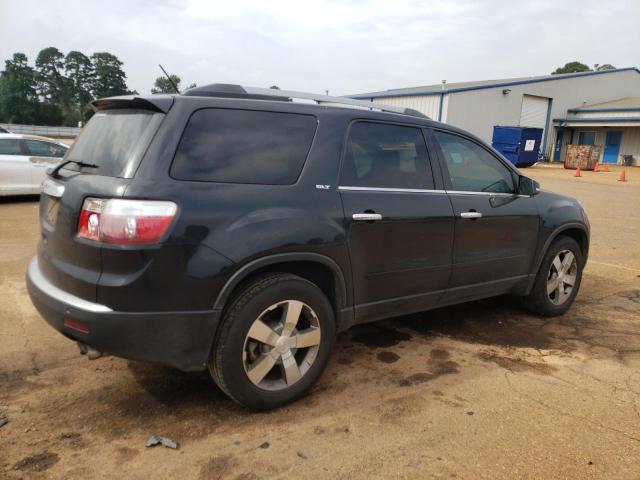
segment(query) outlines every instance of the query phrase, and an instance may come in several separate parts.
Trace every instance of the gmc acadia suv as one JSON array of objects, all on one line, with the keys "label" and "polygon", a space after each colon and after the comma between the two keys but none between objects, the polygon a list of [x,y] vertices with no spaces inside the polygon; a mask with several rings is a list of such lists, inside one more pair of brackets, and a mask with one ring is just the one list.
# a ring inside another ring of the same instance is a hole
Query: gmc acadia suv
[{"label": "gmc acadia suv", "polygon": [[37,310],[55,329],[87,348],[135,360],[157,362],[188,371],[209,369],[216,384],[237,402],[254,409],[276,408],[301,396],[320,376],[328,361],[336,333],[360,323],[508,293],[518,295],[529,310],[548,317],[565,313],[577,294],[589,247],[588,217],[576,200],[544,191],[483,142],[465,131],[430,120],[416,111],[348,99],[220,84],[192,89],[182,95],[124,96],[94,101],[96,112],[64,159],[45,179],[40,203],[41,241],[27,272],[28,291]]}]

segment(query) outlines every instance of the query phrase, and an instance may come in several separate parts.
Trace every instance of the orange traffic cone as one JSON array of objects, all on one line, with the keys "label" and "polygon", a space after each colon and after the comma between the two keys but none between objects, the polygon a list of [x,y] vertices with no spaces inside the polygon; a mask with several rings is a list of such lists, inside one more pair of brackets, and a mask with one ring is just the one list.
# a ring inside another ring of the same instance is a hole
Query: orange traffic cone
[{"label": "orange traffic cone", "polygon": [[610,170],[609,164],[607,163],[605,163],[604,171],[607,172],[611,171]]},{"label": "orange traffic cone", "polygon": [[593,170],[595,172],[599,172],[600,170],[599,164],[600,163],[596,162]]},{"label": "orange traffic cone", "polygon": [[628,181],[626,179],[626,173],[624,169],[623,169],[618,179],[618,181],[624,182]]},{"label": "orange traffic cone", "polygon": [[574,176],[575,177],[581,177],[581,170],[579,165],[576,169]]}]

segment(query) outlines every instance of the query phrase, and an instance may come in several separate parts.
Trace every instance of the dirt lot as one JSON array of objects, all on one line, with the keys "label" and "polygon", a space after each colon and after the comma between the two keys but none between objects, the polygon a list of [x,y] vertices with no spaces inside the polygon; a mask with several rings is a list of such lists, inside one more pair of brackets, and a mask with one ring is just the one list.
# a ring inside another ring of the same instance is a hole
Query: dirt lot
[{"label": "dirt lot", "polygon": [[[587,209],[592,225],[591,255],[578,299],[569,314],[549,321],[526,314],[509,298],[498,298],[359,327],[341,335],[328,370],[310,394],[298,403],[271,413],[257,414],[240,408],[221,394],[205,374],[189,374],[110,357],[91,362],[79,355],[76,346],[48,327],[31,306],[23,281],[24,270],[35,250],[38,234],[36,201],[29,199],[0,202],[0,414],[10,421],[0,428],[0,478],[190,478],[211,479],[306,478],[640,478],[640,245],[640,169],[627,169],[629,183],[616,182],[617,173],[584,173],[579,180],[563,169],[539,167],[526,170],[546,188],[577,197]],[[179,440],[180,450],[144,447],[152,433]]]}]

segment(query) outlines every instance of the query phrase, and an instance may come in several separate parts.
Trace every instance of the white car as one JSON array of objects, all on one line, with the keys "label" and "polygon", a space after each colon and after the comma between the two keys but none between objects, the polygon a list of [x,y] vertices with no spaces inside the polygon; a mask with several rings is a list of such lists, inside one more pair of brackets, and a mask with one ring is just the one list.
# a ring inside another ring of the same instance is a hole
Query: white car
[{"label": "white car", "polygon": [[69,147],[52,139],[32,135],[10,134],[0,133],[0,196],[40,194],[40,186],[46,175],[47,170],[54,167],[61,162]]}]

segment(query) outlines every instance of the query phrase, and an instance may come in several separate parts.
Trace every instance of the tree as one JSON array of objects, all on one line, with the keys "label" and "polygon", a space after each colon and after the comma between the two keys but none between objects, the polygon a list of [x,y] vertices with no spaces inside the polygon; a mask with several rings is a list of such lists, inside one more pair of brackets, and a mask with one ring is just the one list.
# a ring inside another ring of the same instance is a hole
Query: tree
[{"label": "tree", "polygon": [[64,64],[64,54],[54,47],[49,47],[40,51],[35,62],[37,76],[38,92],[45,100],[54,103],[60,103],[67,92],[64,91],[67,89],[66,80],[63,74]]},{"label": "tree", "polygon": [[280,90],[280,89],[277,85],[273,85],[269,87],[271,89]]},{"label": "tree", "polygon": [[5,122],[10,123],[37,123],[38,117],[38,97],[36,87],[36,77],[34,69],[28,65],[28,59],[24,53],[14,53],[12,60],[5,60],[5,70],[0,73],[0,119]]},{"label": "tree", "polygon": [[610,64],[604,64],[597,67],[596,70],[599,71],[615,70],[617,68]]},{"label": "tree", "polygon": [[71,94],[71,99],[74,104],[76,112],[75,117],[75,122],[81,121],[85,122],[88,111],[88,105],[92,99],[92,95],[91,91],[94,80],[94,70],[90,58],[78,51],[72,51],[67,54],[64,61],[65,71],[68,78]]},{"label": "tree", "polygon": [[[150,89],[152,94],[161,94],[176,93],[175,89],[169,80],[165,76],[161,76],[156,78],[154,84],[154,88]],[[179,89],[181,81],[180,77],[174,74],[171,74],[170,77],[174,84]]]},{"label": "tree", "polygon": [[580,72],[587,72],[592,70],[588,66],[582,63],[577,61],[567,63],[562,67],[557,68],[552,74],[560,74]]},{"label": "tree", "polygon": [[123,95],[128,93],[126,82],[126,75],[122,69],[123,63],[115,56],[107,52],[98,52],[91,55],[91,60],[94,72],[92,84],[92,93],[95,98]]},{"label": "tree", "polygon": [[[38,92],[46,104],[56,105],[62,113],[67,125],[73,125],[75,116],[72,105],[72,87],[69,82],[69,80],[64,74],[64,54],[54,47],[49,47],[40,51],[35,61],[36,71],[36,76]],[[51,113],[54,109],[49,108],[47,111]]]}]

